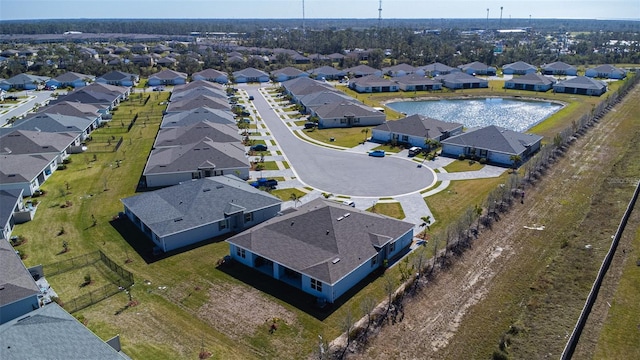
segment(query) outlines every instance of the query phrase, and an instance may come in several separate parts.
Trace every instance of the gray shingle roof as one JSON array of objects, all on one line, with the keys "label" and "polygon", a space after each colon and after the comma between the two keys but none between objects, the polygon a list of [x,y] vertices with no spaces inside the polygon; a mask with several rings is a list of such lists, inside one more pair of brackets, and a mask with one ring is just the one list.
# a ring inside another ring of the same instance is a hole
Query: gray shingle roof
[{"label": "gray shingle roof", "polygon": [[16,85],[32,84],[35,82],[40,83],[45,82],[50,79],[49,77],[32,75],[30,74],[21,73],[3,81],[9,84]]},{"label": "gray shingle roof", "polygon": [[444,64],[437,62],[432,64],[431,64],[420,67],[418,69],[424,70],[424,71],[429,73],[438,72],[447,72],[456,71],[459,69],[452,67],[448,66]]},{"label": "gray shingle roof", "polygon": [[374,75],[370,75],[350,80],[350,84],[356,84],[361,86],[382,87],[391,86],[395,86],[396,82]]},{"label": "gray shingle roof", "polygon": [[197,72],[192,75],[192,77],[197,75],[202,76],[209,79],[213,79],[217,78],[221,76],[229,76],[225,73],[214,69],[204,69],[204,70]]},{"label": "gray shingle roof", "polygon": [[0,190],[0,228],[6,224],[7,224],[15,209],[17,205],[21,195],[24,191],[21,189],[10,189],[6,190]]},{"label": "gray shingle roof", "polygon": [[473,147],[477,149],[485,149],[494,152],[516,155],[522,153],[528,147],[542,140],[542,136],[517,132],[492,125],[455,136],[442,141],[442,144],[450,144],[462,146]]},{"label": "gray shingle roof", "polygon": [[73,82],[79,80],[84,81],[82,80],[89,79],[95,79],[95,76],[91,75],[82,74],[73,72],[67,72],[65,73],[60,75],[54,78],[54,80],[55,80],[62,83]]},{"label": "gray shingle roof", "polygon": [[173,90],[169,101],[175,102],[188,99],[197,97],[201,95],[210,96],[208,97],[223,99],[225,103],[229,100],[225,92],[222,90],[211,87],[206,87],[202,86],[200,87],[193,87],[188,89],[184,89],[177,91]]},{"label": "gray shingle roof", "polygon": [[344,70],[348,72],[349,73],[351,73],[359,75],[369,75],[382,71],[366,65],[362,64]]},{"label": "gray shingle roof", "polygon": [[610,64],[605,64],[586,70],[593,70],[599,73],[613,73],[624,74],[625,70],[616,67]]},{"label": "gray shingle roof", "polygon": [[371,213],[322,199],[316,199],[286,214],[269,220],[230,238],[227,241],[296,271],[329,284],[334,284],[362,264],[368,261],[377,253],[377,249],[412,230],[413,224]]},{"label": "gray shingle roof", "polygon": [[389,72],[393,72],[404,71],[408,73],[413,72],[417,69],[417,68],[405,63],[401,63],[393,66],[383,68],[382,70],[386,73]]},{"label": "gray shingle roof", "polygon": [[13,155],[0,155],[0,184],[21,183],[30,182],[38,176],[51,162],[54,159],[58,156],[58,153],[50,153],[34,155],[29,154]]},{"label": "gray shingle roof", "polygon": [[446,132],[450,132],[463,126],[462,124],[443,121],[431,118],[418,114],[414,114],[401,119],[386,122],[375,127],[374,130],[388,131],[394,133],[425,137],[434,138],[438,138]]},{"label": "gray shingle roof", "polygon": [[473,76],[463,72],[452,72],[452,73],[435,77],[434,79],[443,82],[448,81],[446,82],[459,83],[488,83],[488,81],[483,79],[477,78]]},{"label": "gray shingle roof", "polygon": [[95,120],[90,120],[85,117],[80,117],[56,114],[44,113],[37,113],[23,119],[18,120],[13,124],[12,128],[21,130],[38,131],[55,133],[66,132],[84,132]]},{"label": "gray shingle roof", "polygon": [[209,88],[213,90],[220,90],[226,94],[226,91],[223,85],[205,80],[196,80],[188,83],[184,84],[177,85],[173,87],[172,94],[197,88]]},{"label": "gray shingle roof", "polygon": [[[0,307],[40,293],[40,290],[11,245],[7,240],[0,238]],[[1,356],[0,358],[6,359]]]},{"label": "gray shingle roof", "polygon": [[545,70],[552,70],[559,71],[557,70],[565,71],[569,69],[572,69],[574,70],[577,69],[573,66],[563,62],[558,61],[560,62],[554,62],[549,64],[545,64],[540,67],[544,69]]},{"label": "gray shingle roof", "polygon": [[311,107],[332,103],[338,102],[349,101],[357,102],[357,100],[341,92],[331,91],[324,91],[322,92],[318,92],[302,96],[298,99],[304,106]]},{"label": "gray shingle roof", "polygon": [[230,106],[228,102],[224,99],[200,94],[202,95],[197,95],[191,98],[186,98],[176,101],[170,102],[166,110],[167,113],[176,112],[180,112],[192,110],[197,108],[204,107],[215,109],[230,110]]},{"label": "gray shingle roof", "polygon": [[308,76],[308,73],[293,67],[287,67],[277,70],[271,72],[271,74],[277,76],[282,74],[283,75],[291,77],[299,76],[303,74],[307,74]]},{"label": "gray shingle roof", "polygon": [[243,137],[239,135],[237,126],[233,124],[220,124],[207,121],[197,123],[183,127],[165,128],[160,130],[156,138],[154,147],[178,146],[196,143],[206,138],[218,143],[233,142],[240,143]]},{"label": "gray shingle roof", "polygon": [[476,61],[470,63],[459,66],[457,67],[466,72],[467,70],[471,69],[475,71],[485,71],[489,69],[491,69],[495,71],[495,68],[481,62]]},{"label": "gray shingle roof", "polygon": [[197,107],[192,110],[168,114],[163,117],[161,128],[170,127],[186,126],[201,122],[206,120],[212,122],[226,124],[235,124],[234,115],[229,110],[215,109],[210,108],[206,107]]},{"label": "gray shingle roof", "polygon": [[0,137],[0,152],[7,153],[7,149],[11,155],[29,154],[60,153],[73,143],[79,135],[78,133],[51,133],[36,131],[16,130]]},{"label": "gray shingle roof", "polygon": [[382,116],[384,119],[384,114],[382,114],[378,111],[370,107],[360,103],[348,102],[342,101],[344,102],[339,102],[322,105],[313,108],[314,110],[320,118],[341,118],[345,116],[353,116],[357,117],[366,116],[373,116],[371,115]]},{"label": "gray shingle roof", "polygon": [[330,66],[322,66],[317,68],[316,68],[309,71],[310,74],[322,74],[332,76],[346,76],[347,73],[345,71],[336,69]]},{"label": "gray shingle roof", "polygon": [[55,303],[51,303],[24,316],[13,320],[0,326],[0,357],[4,360],[43,359],[56,359],[79,360],[91,359],[112,360],[122,360],[127,358],[115,350],[99,338],[72,316]]},{"label": "gray shingle roof", "polygon": [[163,70],[161,71],[150,76],[149,75],[149,79],[171,80],[178,79],[178,78],[185,79],[187,78],[187,74],[180,72],[179,72],[172,70]]},{"label": "gray shingle roof", "polygon": [[551,78],[540,74],[532,73],[524,75],[512,78],[512,79],[505,81],[505,83],[523,84],[528,85],[548,85],[552,84],[556,82],[554,78]]},{"label": "gray shingle roof", "polygon": [[521,61],[516,61],[518,62],[503,65],[503,69],[511,69],[519,71],[524,71],[534,69],[532,70],[536,70],[538,69],[534,66],[525,62]]},{"label": "gray shingle roof", "polygon": [[234,176],[227,175],[190,181],[162,189],[133,196],[122,200],[123,204],[137,216],[158,236],[165,236],[222,220],[229,214],[229,210],[225,211],[231,204],[247,213],[280,204],[281,200],[263,191],[257,189]]},{"label": "gray shingle roof", "polygon": [[236,77],[244,76],[245,77],[261,77],[268,76],[270,75],[265,72],[254,68],[246,68],[239,71],[233,72],[233,76]]},{"label": "gray shingle roof", "polygon": [[154,149],[150,154],[144,171],[144,175],[169,173],[192,172],[202,169],[209,169],[214,168],[218,170],[244,168],[249,168],[249,162],[245,155],[245,148],[239,143],[217,143],[206,139],[195,143],[182,146]]},{"label": "gray shingle roof", "polygon": [[410,74],[410,75],[394,78],[394,81],[399,84],[416,85],[431,85],[435,84],[439,82],[429,78],[415,74]]},{"label": "gray shingle roof", "polygon": [[69,102],[63,101],[52,105],[46,106],[40,109],[39,113],[56,114],[80,117],[85,117],[91,120],[93,120],[100,116],[99,111],[100,107],[90,104],[85,104],[73,102]]},{"label": "gray shingle roof", "polygon": [[574,78],[558,82],[556,86],[560,87],[575,88],[584,89],[601,90],[607,87],[604,82],[591,78],[584,76],[579,76]]},{"label": "gray shingle roof", "polygon": [[137,79],[139,75],[127,73],[119,71],[111,71],[97,78],[96,80],[100,80],[102,79],[108,81],[130,81],[132,78]]}]

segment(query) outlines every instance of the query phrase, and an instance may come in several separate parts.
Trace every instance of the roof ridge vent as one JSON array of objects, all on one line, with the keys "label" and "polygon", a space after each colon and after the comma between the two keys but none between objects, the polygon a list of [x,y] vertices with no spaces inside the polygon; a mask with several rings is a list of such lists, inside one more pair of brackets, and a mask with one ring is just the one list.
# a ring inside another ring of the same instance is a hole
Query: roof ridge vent
[{"label": "roof ridge vent", "polygon": [[335,264],[339,262],[340,260],[340,258],[334,258],[336,259],[332,260],[332,263]]},{"label": "roof ridge vent", "polygon": [[342,216],[345,218],[351,215],[351,213],[346,213]]},{"label": "roof ridge vent", "polygon": [[341,216],[337,218],[337,221],[340,221],[344,219],[344,216]]}]

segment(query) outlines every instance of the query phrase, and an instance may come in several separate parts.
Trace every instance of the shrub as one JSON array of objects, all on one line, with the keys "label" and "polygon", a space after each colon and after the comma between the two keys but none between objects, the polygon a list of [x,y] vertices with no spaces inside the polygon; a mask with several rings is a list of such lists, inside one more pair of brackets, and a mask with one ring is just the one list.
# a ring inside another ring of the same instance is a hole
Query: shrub
[{"label": "shrub", "polygon": [[68,167],[64,164],[59,164],[57,168],[57,170],[64,170]]},{"label": "shrub", "polygon": [[462,161],[465,160],[465,155],[463,154],[459,154],[458,157],[458,159]]},{"label": "shrub", "polygon": [[493,352],[492,359],[495,360],[509,360],[509,359],[508,355],[504,352],[500,350],[496,350]]},{"label": "shrub", "polygon": [[485,164],[487,163],[487,159],[483,157],[484,158],[481,158],[479,159],[479,163],[484,165]]},{"label": "shrub", "polygon": [[71,158],[67,158],[63,160],[63,164],[70,164],[72,162]]}]

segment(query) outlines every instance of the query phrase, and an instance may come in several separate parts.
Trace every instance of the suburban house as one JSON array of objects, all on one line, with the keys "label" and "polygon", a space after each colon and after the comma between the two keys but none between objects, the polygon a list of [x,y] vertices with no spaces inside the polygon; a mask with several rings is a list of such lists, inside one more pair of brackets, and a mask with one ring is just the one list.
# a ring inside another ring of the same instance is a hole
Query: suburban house
[{"label": "suburban house", "polygon": [[111,115],[106,109],[102,109],[98,106],[90,104],[85,104],[74,102],[69,102],[63,101],[40,108],[38,113],[55,114],[80,117],[84,117],[99,124],[104,120],[111,119]]},{"label": "suburban house", "polygon": [[[2,330],[2,325],[40,308],[38,296],[41,293],[39,288],[10,243],[4,239],[0,239],[0,328]],[[0,343],[6,341],[6,335],[0,329],[0,339]],[[9,358],[1,355],[8,350],[5,345],[0,351],[0,358],[5,359]],[[42,357],[41,353],[38,357]]]},{"label": "suburban house", "polygon": [[41,131],[51,133],[80,133],[80,141],[84,141],[98,126],[97,120],[90,120],[85,117],[80,117],[65,115],[46,113],[35,113],[24,118],[17,120],[8,128],[0,128],[0,134],[16,130]]},{"label": "suburban house", "polygon": [[111,71],[97,78],[96,78],[95,82],[102,83],[110,85],[119,86],[131,87],[136,85],[139,81],[139,75],[127,73],[119,71]]},{"label": "suburban house", "polygon": [[330,91],[339,92],[329,84],[323,81],[319,81],[304,77],[302,78],[298,78],[281,83],[284,89],[284,93],[289,95],[292,97],[292,101],[296,103],[300,103],[300,99],[305,96],[311,94],[322,92]]},{"label": "suburban house", "polygon": [[336,69],[330,66],[322,66],[317,68],[316,68],[309,71],[310,75],[314,76],[317,79],[334,80],[338,80],[342,79],[348,75],[346,71]]},{"label": "suburban house", "polygon": [[388,121],[373,128],[372,131],[371,141],[381,143],[388,143],[395,142],[398,144],[404,144],[411,147],[416,146],[426,148],[426,140],[429,139],[436,141],[441,141],[448,138],[462,133],[463,129],[463,125],[458,123],[445,122],[422,115],[418,114],[414,114],[398,120]]},{"label": "suburban house", "polygon": [[435,77],[434,80],[442,82],[443,86],[452,89],[461,89],[484,88],[488,88],[488,81],[483,79],[476,78],[476,77],[463,72],[452,72],[452,73]]},{"label": "suburban house", "polygon": [[75,88],[82,87],[87,85],[87,83],[95,81],[95,76],[91,75],[87,75],[73,72],[67,72],[45,82],[46,86],[54,86],[58,88],[71,87]]},{"label": "suburban house", "polygon": [[206,121],[223,124],[235,124],[234,115],[229,110],[213,109],[206,107],[197,107],[190,110],[166,114],[162,119],[161,128],[187,126],[201,122]]},{"label": "suburban house", "polygon": [[519,75],[534,74],[538,71],[537,67],[522,61],[518,61],[513,63],[507,64],[502,66],[503,74],[512,75]]},{"label": "suburban house", "polygon": [[271,72],[271,75],[276,82],[281,82],[301,77],[309,77],[308,73],[293,67],[287,67],[277,70]]},{"label": "suburban house", "polygon": [[0,190],[0,225],[2,226],[0,234],[0,240],[5,239],[10,240],[15,224],[23,223],[32,220],[36,210],[36,208],[30,200],[25,206],[23,196],[23,189],[11,189],[7,190]]},{"label": "suburban house", "polygon": [[148,86],[169,85],[177,85],[186,84],[187,80],[187,74],[179,72],[172,70],[163,70],[150,76],[147,82]]},{"label": "suburban house", "polygon": [[227,84],[229,79],[227,74],[223,72],[213,69],[206,69],[201,71],[197,72],[192,75],[192,80],[196,81],[199,80],[203,80],[223,84]]},{"label": "suburban house", "polygon": [[586,69],[585,76],[593,78],[620,79],[624,79],[626,76],[626,71],[609,64],[604,64],[594,68]]},{"label": "suburban house", "polygon": [[6,79],[0,80],[0,89],[7,91],[12,89],[19,90],[34,90],[45,84],[50,79],[49,77],[33,75],[22,73],[5,80]]},{"label": "suburban house", "polygon": [[485,159],[487,163],[508,167],[513,166],[512,156],[519,156],[521,163],[525,161],[538,151],[540,148],[543,137],[538,135],[523,133],[505,129],[494,125],[486,127],[464,133],[441,141],[442,147],[441,155],[459,158],[461,155],[467,158]]},{"label": "suburban house", "polygon": [[102,109],[101,112],[109,111],[116,107],[120,102],[128,98],[131,88],[111,85],[96,82],[82,88],[74,90],[66,95],[60,96],[55,100],[50,103],[55,104],[63,101],[97,105]]},{"label": "suburban house", "polygon": [[124,206],[124,213],[164,253],[226,234],[239,232],[276,216],[281,211],[281,200],[264,191],[258,190],[236,176],[228,176],[211,177],[190,181],[186,181],[174,186],[133,196],[121,200]]},{"label": "suburban house", "polygon": [[[62,359],[90,359],[113,360],[125,360],[130,358],[121,352],[119,336],[114,337],[106,342],[102,340],[75,318],[54,302],[25,314],[21,317],[12,320],[0,326],[0,357],[4,360],[35,359],[39,358]],[[27,270],[27,276],[31,276]]]},{"label": "suburban house", "polygon": [[253,68],[246,68],[239,71],[233,72],[233,78],[236,83],[247,83],[258,82],[260,83],[269,82],[270,80],[269,74],[263,71]]},{"label": "suburban house", "polygon": [[423,91],[442,90],[442,83],[426,77],[424,75],[413,74],[393,79],[398,85],[399,89],[403,91]]},{"label": "suburban house", "polygon": [[275,218],[268,220],[226,240],[229,244],[231,257],[238,262],[288,284],[325,302],[332,303],[373,272],[385,267],[407,251],[412,241],[414,225],[382,215],[355,209],[351,207],[322,199],[316,199]]},{"label": "suburban house", "polygon": [[605,82],[584,76],[580,76],[559,82],[553,85],[554,92],[587,95],[596,96],[600,96],[606,92],[607,87]]},{"label": "suburban house", "polygon": [[408,75],[414,74],[416,72],[417,68],[414,67],[405,63],[401,63],[393,66],[387,67],[382,69],[383,73],[389,76],[394,77],[402,77]]},{"label": "suburban house", "polygon": [[550,90],[556,81],[554,78],[545,76],[540,74],[530,73],[525,75],[516,77],[505,81],[504,86],[505,89],[525,90],[530,91],[537,91],[544,92]]},{"label": "suburban house", "polygon": [[69,153],[81,151],[80,133],[51,133],[35,131],[15,130],[0,137],[0,143],[2,147],[0,154],[0,189],[6,190],[13,189],[22,189],[25,196],[31,196],[46,180],[68,156]]},{"label": "suburban house", "polygon": [[318,116],[318,128],[330,128],[360,126],[370,126],[382,124],[386,119],[385,114],[361,103],[347,101],[326,104],[310,108],[311,116]]},{"label": "suburban house", "polygon": [[458,66],[461,71],[469,75],[477,75],[496,76],[496,68],[485,64],[481,62],[476,61],[470,63]]},{"label": "suburban house", "polygon": [[432,64],[431,64],[417,68],[417,71],[421,71],[424,75],[434,77],[440,75],[446,75],[453,72],[459,72],[460,70],[456,68],[448,66],[441,63],[437,62]]},{"label": "suburban house", "polygon": [[338,91],[330,90],[332,91],[326,90],[328,91],[317,92],[303,96],[298,99],[299,103],[304,108],[299,112],[304,113],[310,113],[310,108],[316,107],[327,104],[338,102],[350,101],[354,102],[358,102],[357,100],[342,92]]},{"label": "suburban house", "polygon": [[230,111],[231,107],[228,102],[228,101],[217,96],[201,95],[196,95],[198,96],[184,98],[184,99],[176,101],[171,101],[164,112],[166,114],[181,112],[192,110],[197,108],[206,107],[212,109],[218,109],[223,110]]},{"label": "suburban house", "polygon": [[577,68],[571,65],[567,64],[563,62],[554,62],[549,64],[545,64],[541,66],[542,72],[545,75],[574,76],[578,75],[577,74]]},{"label": "suburban house", "polygon": [[353,77],[357,77],[355,78],[362,77],[372,75],[379,76],[377,77],[382,77],[383,73],[382,70],[376,69],[373,68],[367,65],[362,64],[343,70],[345,71]]},{"label": "suburban house", "polygon": [[244,179],[249,179],[249,163],[244,146],[240,143],[216,142],[208,138],[204,138],[195,143],[180,146],[156,148],[151,151],[143,172],[147,187],[151,188],[175,185],[181,182],[195,179],[232,174]]},{"label": "suburban house", "polygon": [[374,75],[369,75],[349,80],[349,88],[356,91],[360,93],[369,93],[392,92],[396,92],[400,90],[397,83],[393,81]]},{"label": "suburban house", "polygon": [[156,61],[152,55],[148,54],[138,54],[134,55],[130,58],[130,62],[138,66],[147,67],[156,65]]},{"label": "suburban house", "polygon": [[181,127],[173,127],[161,128],[158,133],[154,144],[154,148],[170,147],[181,146],[195,143],[206,138],[216,143],[242,143],[242,136],[239,135],[237,126],[233,123],[225,124],[216,123],[205,120],[198,123]]},{"label": "suburban house", "polygon": [[[204,85],[196,86],[192,86],[186,87],[192,83],[188,83],[190,84],[175,86],[171,94],[170,101],[178,101],[196,97],[200,95],[205,95],[210,97],[223,99],[226,102],[228,102],[228,97],[225,91],[221,89],[217,88],[213,86]],[[200,82],[205,82],[201,80]]]}]

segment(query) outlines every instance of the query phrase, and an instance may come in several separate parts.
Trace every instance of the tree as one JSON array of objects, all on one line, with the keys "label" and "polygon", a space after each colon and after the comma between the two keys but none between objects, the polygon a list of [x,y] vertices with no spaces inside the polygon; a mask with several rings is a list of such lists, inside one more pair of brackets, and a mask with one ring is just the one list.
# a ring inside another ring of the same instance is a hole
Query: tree
[{"label": "tree", "polygon": [[367,142],[368,134],[370,130],[368,127],[366,127],[361,130],[361,133],[365,134],[364,137],[363,143]]},{"label": "tree", "polygon": [[514,172],[516,171],[522,159],[519,155],[512,155],[510,156],[510,160],[512,163],[512,167]]},{"label": "tree", "polygon": [[[420,226],[421,227],[426,227],[430,232],[431,216],[427,215],[429,216],[425,216],[421,217],[422,222]],[[423,235],[423,240],[426,240],[426,232],[424,232]]]}]

